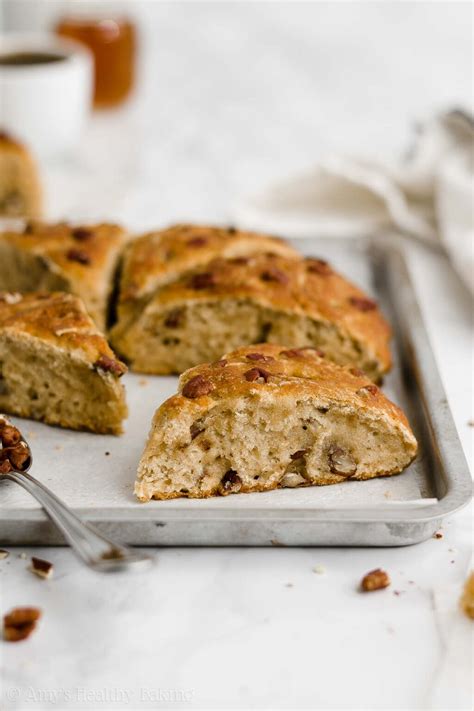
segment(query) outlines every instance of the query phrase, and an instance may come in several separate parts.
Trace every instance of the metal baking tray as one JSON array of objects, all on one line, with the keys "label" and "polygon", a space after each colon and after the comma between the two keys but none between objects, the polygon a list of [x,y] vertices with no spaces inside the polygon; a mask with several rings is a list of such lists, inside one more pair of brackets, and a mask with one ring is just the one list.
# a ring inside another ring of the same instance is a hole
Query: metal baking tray
[{"label": "metal baking tray", "polygon": [[[133,497],[134,476],[154,409],[176,390],[177,378],[125,375],[130,412],[125,434],[119,438],[67,431],[28,421],[16,420],[32,446],[35,461],[33,473],[83,517],[107,533],[133,545],[258,546],[401,546],[426,540],[438,529],[443,518],[468,503],[471,496],[471,479],[439,376],[403,253],[385,236],[378,240],[293,240],[299,251],[328,259],[335,267],[375,296],[393,327],[394,368],[382,385],[388,396],[404,408],[419,441],[421,451],[416,461],[401,475],[362,482],[350,481],[336,485],[194,500],[181,499],[140,504]],[[0,493],[0,544],[61,544],[65,542],[40,508],[18,485],[3,481]]]}]

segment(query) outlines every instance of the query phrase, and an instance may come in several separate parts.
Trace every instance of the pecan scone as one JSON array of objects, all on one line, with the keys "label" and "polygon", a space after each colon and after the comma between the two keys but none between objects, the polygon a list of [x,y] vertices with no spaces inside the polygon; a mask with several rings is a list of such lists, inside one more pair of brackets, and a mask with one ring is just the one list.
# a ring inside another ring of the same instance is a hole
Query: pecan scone
[{"label": "pecan scone", "polygon": [[361,372],[351,367],[342,367],[328,361],[311,348],[291,349],[277,345],[261,344],[256,346],[241,348],[213,363],[200,365],[181,375],[179,393],[167,400],[155,413],[148,441],[139,465],[135,493],[141,501],[187,497],[197,498],[241,492],[255,492],[281,488],[332,484],[395,474],[402,471],[416,457],[417,443],[404,414]]},{"label": "pecan scone", "polygon": [[0,233],[0,290],[24,292],[41,291],[61,291],[73,293],[82,299],[89,313],[99,328],[103,330],[106,324],[108,306],[119,257],[127,237],[126,231],[114,224],[82,225],[72,226],[66,223],[51,224],[29,221],[23,231],[11,231]]},{"label": "pecan scone", "polygon": [[122,433],[122,421],[127,416],[124,389],[119,379],[127,369],[116,357],[88,315],[80,299],[74,295],[62,293],[43,293],[27,294],[0,292],[0,411],[68,428],[103,433],[118,434]]},{"label": "pecan scone", "polygon": [[28,149],[18,141],[4,132],[0,131],[0,216],[11,218],[40,218],[42,210],[42,191],[37,166]]},{"label": "pecan scone", "polygon": [[302,257],[282,242],[266,237],[235,232],[219,239],[209,228],[181,228],[172,241],[167,233],[137,240],[128,246],[121,280],[117,323],[111,332],[111,340],[116,349],[136,371],[159,374],[178,373],[201,362],[213,360],[227,350],[247,344],[262,342],[283,343],[289,347],[315,346],[323,350],[328,358],[339,364],[350,364],[360,368],[377,381],[391,366],[389,345],[390,329],[374,301],[320,259]]}]

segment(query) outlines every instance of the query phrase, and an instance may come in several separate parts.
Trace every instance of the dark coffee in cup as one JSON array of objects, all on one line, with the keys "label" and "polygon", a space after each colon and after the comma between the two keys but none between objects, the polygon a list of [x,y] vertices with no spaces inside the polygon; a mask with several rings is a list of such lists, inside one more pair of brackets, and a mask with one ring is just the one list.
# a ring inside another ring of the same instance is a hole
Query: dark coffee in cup
[{"label": "dark coffee in cup", "polygon": [[49,64],[62,61],[66,58],[64,55],[46,52],[40,52],[26,51],[24,52],[17,52],[5,54],[0,54],[0,66],[29,66],[34,65]]}]

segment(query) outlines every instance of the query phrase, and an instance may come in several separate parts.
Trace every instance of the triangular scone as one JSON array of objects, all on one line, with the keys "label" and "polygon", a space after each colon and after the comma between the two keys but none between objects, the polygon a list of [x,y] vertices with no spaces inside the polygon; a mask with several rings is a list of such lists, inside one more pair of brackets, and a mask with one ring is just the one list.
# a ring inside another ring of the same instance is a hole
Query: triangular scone
[{"label": "triangular scone", "polygon": [[341,365],[350,364],[362,369],[376,381],[390,368],[391,360],[389,347],[390,329],[374,301],[320,259],[291,258],[267,253],[250,256],[213,260],[200,268],[184,274],[155,290],[153,296],[134,317],[125,329],[118,326],[111,334],[113,346],[136,371],[159,374],[180,372],[199,363],[215,360],[222,353],[243,345],[262,342],[284,343],[289,347],[315,346],[323,350],[328,358]]},{"label": "triangular scone", "polygon": [[0,411],[68,428],[104,433],[117,434],[122,433],[122,421],[127,416],[124,389],[119,379],[127,369],[115,356],[103,336],[96,328],[79,298],[70,294],[61,293],[25,294],[1,292],[0,297]]},{"label": "triangular scone", "polygon": [[147,445],[139,465],[135,493],[140,500],[167,499],[184,496],[196,498],[233,493],[265,491],[277,488],[332,484],[349,480],[362,480],[401,472],[416,455],[417,442],[402,411],[385,397],[375,385],[357,370],[338,366],[320,357],[314,349],[289,349],[275,345],[264,344],[239,349],[214,363],[201,365],[181,375],[179,393],[165,402],[155,413]]},{"label": "triangular scone", "polygon": [[114,276],[120,254],[127,237],[126,231],[116,225],[104,224],[81,226],[71,226],[66,223],[49,224],[38,222],[28,222],[23,232],[12,231],[0,233],[0,290],[24,292],[41,291],[59,291],[70,292],[82,298],[88,312],[102,331],[106,325],[108,302],[113,288]]}]

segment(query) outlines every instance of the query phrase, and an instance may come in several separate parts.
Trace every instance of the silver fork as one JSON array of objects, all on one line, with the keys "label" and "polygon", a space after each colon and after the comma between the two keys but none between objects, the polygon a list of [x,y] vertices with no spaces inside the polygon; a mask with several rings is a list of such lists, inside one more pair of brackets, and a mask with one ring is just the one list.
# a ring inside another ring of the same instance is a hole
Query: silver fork
[{"label": "silver fork", "polygon": [[[141,567],[150,564],[153,560],[151,556],[115,542],[102,535],[91,525],[83,521],[50,490],[28,473],[32,465],[32,457],[31,448],[19,430],[4,416],[0,414],[0,440],[2,444],[0,451],[0,480],[5,479],[15,482],[28,491],[41,505],[48,516],[61,532],[73,550],[86,565],[97,571],[108,572]],[[7,433],[7,445],[3,442]]]}]

